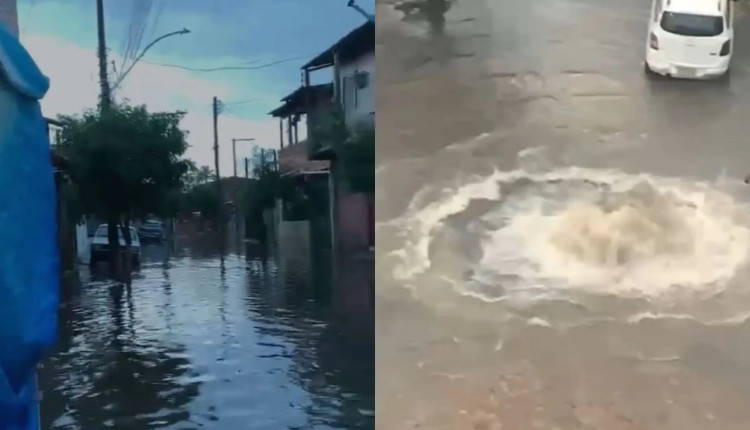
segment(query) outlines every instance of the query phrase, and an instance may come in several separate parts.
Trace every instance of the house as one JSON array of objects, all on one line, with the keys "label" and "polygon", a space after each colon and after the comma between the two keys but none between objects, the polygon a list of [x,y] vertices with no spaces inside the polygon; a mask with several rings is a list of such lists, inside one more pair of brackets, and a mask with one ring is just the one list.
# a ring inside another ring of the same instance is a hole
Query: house
[{"label": "house", "polygon": [[280,148],[278,152],[278,168],[281,176],[293,180],[296,192],[277,204],[273,229],[276,233],[279,244],[307,242],[316,250],[333,251],[333,224],[331,203],[329,198],[333,184],[330,175],[330,160],[311,160],[308,153],[308,137],[301,140],[298,125],[303,121],[310,123],[334,110],[333,84],[329,84],[302,86],[283,98],[281,106],[270,112],[273,117],[279,118]]},{"label": "house", "polygon": [[[302,68],[306,86],[310,86],[311,74],[324,69],[331,70],[333,75],[333,101],[343,115],[346,125],[350,130],[363,129],[375,130],[375,23],[368,20],[307,63]],[[333,144],[322,139],[308,138],[308,156],[310,160],[331,162],[330,173],[333,183],[331,192],[334,247],[342,254],[353,254],[372,249],[374,245],[374,189],[364,192],[352,188],[343,174],[339,164],[339,155]],[[308,130],[313,129],[317,118],[308,116]]]},{"label": "house", "polygon": [[[283,104],[269,114],[280,119],[279,131],[280,135],[279,168],[282,175],[294,177],[301,188],[306,189],[308,205],[314,206],[309,216],[294,216],[289,209],[290,205],[282,207],[282,222],[308,220],[319,228],[311,227],[310,239],[316,241],[315,231],[325,231],[326,240],[338,255],[349,255],[371,250],[374,245],[374,191],[353,190],[342,173],[336,148],[333,142],[311,133],[328,117],[338,112],[343,116],[346,126],[352,130],[366,128],[375,129],[375,101],[374,82],[375,60],[375,26],[371,20],[355,29],[318,55],[302,67],[304,85],[281,100]],[[311,75],[319,71],[332,72],[333,81],[326,84],[311,84]],[[304,120],[308,134],[305,139],[299,139],[298,125]],[[322,235],[318,233],[317,240],[324,241]]]}]

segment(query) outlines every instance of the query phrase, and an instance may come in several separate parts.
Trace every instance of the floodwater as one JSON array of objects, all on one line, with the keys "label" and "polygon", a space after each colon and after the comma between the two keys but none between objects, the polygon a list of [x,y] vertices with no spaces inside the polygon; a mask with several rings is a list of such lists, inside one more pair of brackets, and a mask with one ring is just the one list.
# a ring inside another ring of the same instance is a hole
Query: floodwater
[{"label": "floodwater", "polygon": [[374,429],[374,378],[372,322],[335,318],[328,303],[330,284],[314,281],[320,268],[312,267],[306,258],[287,258],[253,245],[239,245],[222,256],[207,237],[199,235],[192,238],[180,237],[174,245],[150,246],[144,249],[142,268],[136,272],[130,289],[99,278],[98,270],[81,269],[82,287],[69,290],[60,313],[60,337],[58,346],[41,370],[42,418],[44,429]]},{"label": "floodwater", "polygon": [[750,74],[750,7],[747,2],[735,2],[736,40],[731,79],[725,82],[691,82],[647,78],[643,65],[650,0],[458,0],[437,20],[434,9],[441,1],[378,1],[378,40],[377,297],[376,352],[378,429],[744,429],[750,427],[750,279],[750,188],[742,181],[750,171]]}]

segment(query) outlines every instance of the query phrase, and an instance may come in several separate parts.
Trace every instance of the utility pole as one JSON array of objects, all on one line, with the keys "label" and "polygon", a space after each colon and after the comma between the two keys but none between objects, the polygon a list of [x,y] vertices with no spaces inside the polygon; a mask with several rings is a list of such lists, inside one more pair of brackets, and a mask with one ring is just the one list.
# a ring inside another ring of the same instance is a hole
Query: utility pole
[{"label": "utility pole", "polygon": [[[247,142],[254,141],[254,138],[232,138],[233,164],[233,190],[234,214],[234,218],[235,226],[238,237],[240,232],[239,222],[240,216],[239,216],[242,211],[240,211],[239,199],[237,183],[237,168],[236,145],[237,142]],[[246,176],[247,174],[247,158],[246,160]]]},{"label": "utility pole", "polygon": [[215,170],[217,193],[218,191],[220,225],[221,225],[223,212],[223,198],[220,173],[219,153],[218,136],[218,124],[219,102],[217,97],[213,97],[213,120],[214,142]]},{"label": "utility pole", "polygon": [[233,161],[233,177],[237,179],[237,167],[236,162],[237,164],[236,151],[236,143],[237,139],[232,139],[232,143]]},{"label": "utility pole", "polygon": [[110,84],[108,79],[107,66],[107,54],[105,32],[104,13],[103,0],[96,0],[97,12],[98,42],[99,71],[100,87],[100,107],[103,109],[108,109],[111,105],[111,93]]},{"label": "utility pole", "polygon": [[[96,0],[97,14],[98,47],[99,67],[100,93],[100,99],[99,108],[101,113],[108,111],[111,107],[112,102],[111,95],[111,89],[108,76],[107,63],[107,55],[103,0]],[[108,228],[107,229],[107,236],[109,245],[109,254],[110,270],[112,275],[118,275],[121,267],[119,258],[120,254],[120,248],[118,226],[120,222],[117,215],[110,212],[106,216]],[[128,263],[126,267],[130,267]]]},{"label": "utility pole", "polygon": [[249,161],[247,157],[244,158],[245,170],[245,178],[248,179],[249,179]]}]

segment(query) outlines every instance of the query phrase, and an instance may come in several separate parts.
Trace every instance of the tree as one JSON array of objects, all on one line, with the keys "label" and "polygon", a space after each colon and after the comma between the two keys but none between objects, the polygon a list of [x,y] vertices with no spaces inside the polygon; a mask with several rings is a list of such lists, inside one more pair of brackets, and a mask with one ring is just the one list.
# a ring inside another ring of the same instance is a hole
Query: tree
[{"label": "tree", "polygon": [[187,171],[184,177],[183,186],[183,190],[187,192],[199,185],[205,184],[211,181],[214,177],[213,171],[208,166],[202,166],[199,168],[192,162],[187,162],[189,163]]},{"label": "tree", "polygon": [[190,215],[197,212],[206,219],[214,221],[218,220],[219,211],[218,209],[220,200],[218,197],[216,188],[213,184],[203,183],[195,186],[183,192],[181,197],[180,206],[180,212],[184,215]]},{"label": "tree", "polygon": [[351,127],[347,125],[343,112],[336,110],[319,119],[311,131],[312,139],[322,142],[330,142],[333,146],[341,172],[352,192],[374,193],[375,183],[375,129],[366,125],[362,125]]},{"label": "tree", "polygon": [[106,220],[109,226],[110,260],[114,273],[118,273],[119,263],[119,241],[117,226],[121,226],[127,249],[126,255],[130,255],[130,226],[132,221],[143,218],[150,214],[162,214],[170,211],[169,192],[182,188],[182,179],[193,165],[182,157],[187,148],[186,134],[179,126],[184,112],[167,112],[151,113],[143,106],[131,106],[122,104],[103,110],[89,110],[78,116],[61,116],[60,121],[64,123],[59,142],[62,152],[70,161],[71,179],[76,186],[84,214],[96,216]]},{"label": "tree", "polygon": [[200,185],[205,184],[213,180],[214,176],[213,170],[207,166],[203,166],[197,170],[196,176],[197,184]]}]

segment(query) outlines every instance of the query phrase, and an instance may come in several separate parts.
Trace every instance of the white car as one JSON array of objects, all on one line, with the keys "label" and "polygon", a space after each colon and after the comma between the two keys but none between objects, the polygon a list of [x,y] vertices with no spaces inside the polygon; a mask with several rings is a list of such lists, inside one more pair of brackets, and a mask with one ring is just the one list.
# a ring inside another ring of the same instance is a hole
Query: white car
[{"label": "white car", "polygon": [[[90,265],[95,266],[99,261],[109,261],[109,249],[108,228],[107,224],[101,224],[98,228],[92,240],[90,249],[91,253],[90,260]],[[141,248],[139,238],[136,229],[130,226],[131,246],[131,256],[134,267],[140,264]],[[125,238],[123,237],[121,228],[118,228],[120,251],[123,255],[126,251],[126,245]]]},{"label": "white car", "polygon": [[648,36],[645,67],[647,72],[671,77],[693,79],[722,77],[728,73],[733,49],[733,38],[734,34],[733,17],[734,0],[653,0]]}]

